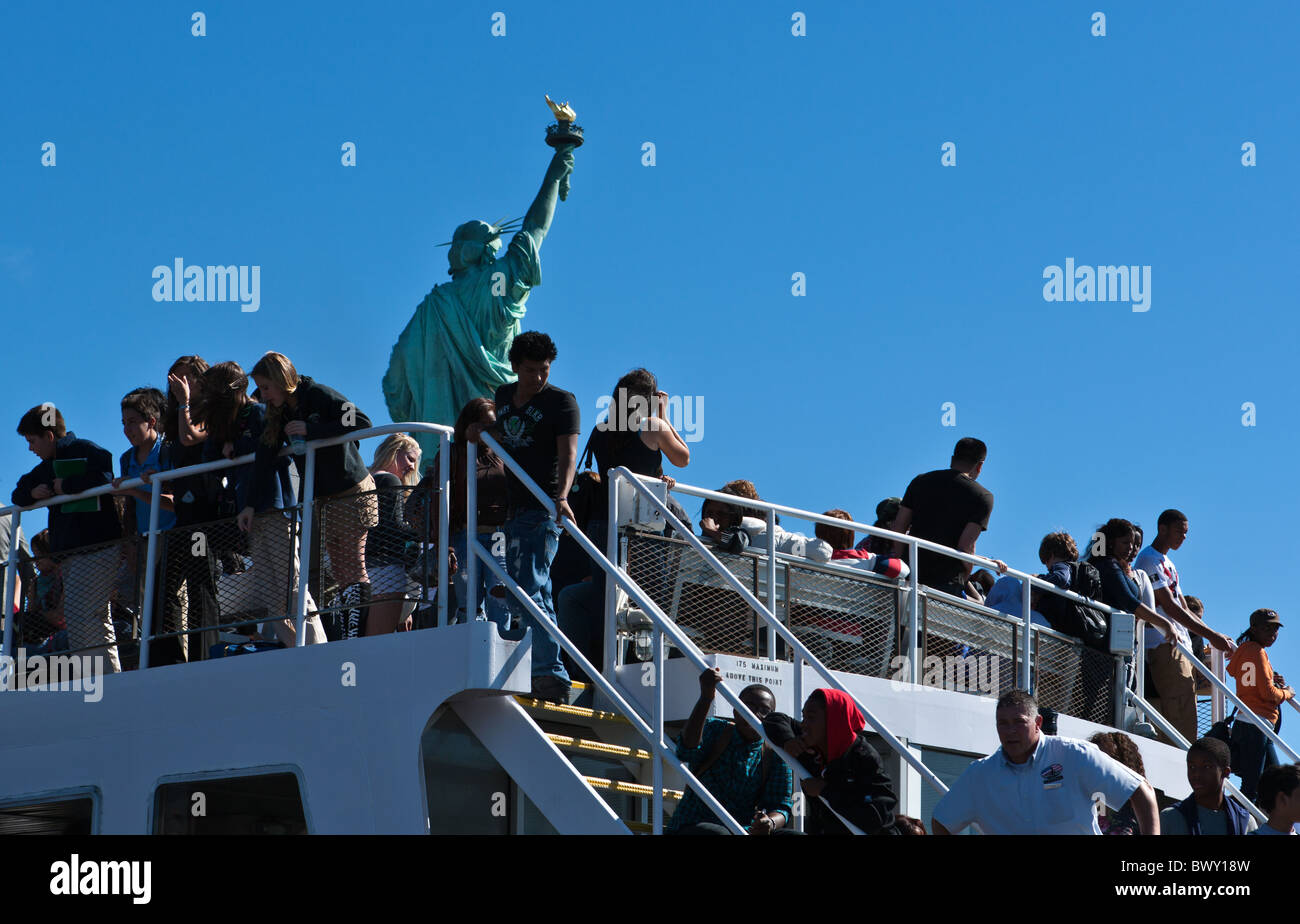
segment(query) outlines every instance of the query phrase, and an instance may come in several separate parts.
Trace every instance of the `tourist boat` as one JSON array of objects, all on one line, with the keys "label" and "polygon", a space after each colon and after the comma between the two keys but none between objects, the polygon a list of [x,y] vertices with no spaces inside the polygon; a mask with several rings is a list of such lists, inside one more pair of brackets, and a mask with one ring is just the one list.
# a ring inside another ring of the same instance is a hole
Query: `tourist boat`
[{"label": "tourist boat", "polygon": [[[686,786],[694,785],[674,757],[673,740],[696,700],[701,670],[716,665],[726,678],[714,708],[728,718],[744,685],[759,681],[775,691],[778,710],[795,714],[811,689],[838,685],[862,708],[898,793],[900,811],[926,823],[941,792],[970,762],[997,749],[993,708],[998,692],[1026,686],[1059,715],[1058,734],[1081,738],[1106,730],[1144,731],[1142,721],[1161,723],[1133,691],[1133,617],[1112,613],[1112,655],[1101,654],[1049,628],[917,585],[913,577],[892,580],[804,554],[769,552],[762,540],[740,555],[722,554],[673,521],[663,484],[616,469],[606,477],[618,533],[600,550],[569,524],[573,541],[608,573],[604,657],[565,705],[530,698],[530,639],[503,638],[491,621],[448,625],[447,556],[424,568],[417,631],[307,645],[290,648],[123,671],[85,682],[38,675],[12,662],[0,700],[5,732],[0,747],[0,831],[55,833],[252,833],[621,834],[658,832]],[[155,620],[148,604],[167,547],[156,527],[138,554],[158,563],[145,577],[141,608],[113,598],[124,662],[148,662]],[[306,561],[289,614],[302,619],[310,596],[329,604],[330,592],[316,527],[328,514],[308,487],[293,521]],[[1151,786],[1169,798],[1188,793],[1182,750],[1135,732]],[[443,449],[434,479],[446,485],[449,428],[415,423],[388,425],[306,445],[308,473],[319,446],[402,431],[437,432]],[[245,559],[218,588],[227,631],[250,616],[237,601],[258,578],[256,562]],[[774,536],[776,518],[848,525],[793,506],[746,500],[766,518],[765,535]],[[34,643],[26,612],[5,625],[6,652]],[[1216,677],[1214,696],[1204,700],[1204,727],[1235,699]],[[16,579],[25,566],[15,551],[6,565],[5,613],[12,613]],[[732,497],[678,483],[672,491],[681,500]],[[460,567],[491,569],[510,582],[487,555]],[[445,526],[420,536],[446,548]],[[906,536],[913,568],[918,547],[941,548]],[[245,458],[180,471],[224,470]],[[155,493],[170,474],[153,478]]]}]

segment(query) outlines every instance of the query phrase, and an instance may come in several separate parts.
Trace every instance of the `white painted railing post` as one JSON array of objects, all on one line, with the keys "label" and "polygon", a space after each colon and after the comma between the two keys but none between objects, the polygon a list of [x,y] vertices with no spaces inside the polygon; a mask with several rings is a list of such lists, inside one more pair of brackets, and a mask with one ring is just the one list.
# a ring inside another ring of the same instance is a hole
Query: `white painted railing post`
[{"label": "white painted railing post", "polygon": [[920,663],[919,589],[918,562],[919,547],[913,539],[908,541],[910,573],[909,581],[908,626],[907,631],[908,683],[919,684],[921,676]]},{"label": "white painted railing post", "polygon": [[141,638],[139,656],[139,667],[143,669],[148,668],[153,626],[154,595],[157,582],[157,562],[156,557],[162,481],[158,479],[152,479],[148,537],[146,549],[146,575],[142,613]]},{"label": "white painted railing post", "polygon": [[654,691],[652,725],[655,731],[657,746],[653,749],[652,782],[653,791],[651,824],[653,834],[662,834],[663,804],[663,763],[661,751],[669,746],[664,739],[665,698],[664,687],[664,644],[662,631],[656,626],[652,632],[654,682]]},{"label": "white painted railing post", "polygon": [[[776,587],[775,530],[775,511],[769,508],[766,515],[768,540],[766,558],[767,593],[768,610],[773,622],[777,621]],[[776,636],[766,625],[761,628],[763,641],[767,650],[767,660],[776,661]]]},{"label": "white painted railing post", "polygon": [[305,643],[304,627],[306,615],[314,523],[313,516],[315,467],[316,463],[315,447],[309,443],[306,448],[305,471],[301,485],[301,530],[298,542],[291,541],[288,552],[292,563],[297,565],[298,582],[295,602],[295,647],[303,647]]},{"label": "white painted railing post", "polygon": [[[603,669],[606,677],[613,677],[618,660],[617,617],[617,585],[606,576],[604,602],[602,610],[602,618],[605,628],[604,636]],[[612,469],[608,476],[607,494],[606,558],[616,566],[621,565],[618,554],[619,542],[619,484],[622,476]]]},{"label": "white painted railing post", "polygon": [[[479,580],[478,575],[479,566],[478,557],[472,550],[478,541],[477,500],[477,444],[472,441],[466,441],[466,522],[465,526],[467,562],[457,565],[465,570],[466,598],[464,602],[465,618],[467,623],[475,621],[477,617]],[[439,597],[441,602],[439,610],[439,626],[446,625],[445,595],[447,590],[446,581],[446,539],[440,529],[439,540],[443,551],[439,557]],[[450,513],[441,514],[444,522]],[[444,488],[444,496],[449,490],[449,485]],[[459,608],[462,601],[458,601]]]},{"label": "white painted railing post", "polygon": [[[1225,702],[1222,692],[1214,687],[1211,703],[1212,712],[1211,723],[1222,721],[1225,717]],[[1222,681],[1224,681],[1224,657],[1222,652],[1215,648],[1211,648],[1211,661],[1213,673]]]},{"label": "white painted railing post", "polygon": [[[439,434],[439,520],[437,546],[439,556],[436,624],[439,628],[448,625],[448,611],[449,571],[447,550],[449,541],[450,489],[450,435],[442,430]],[[467,491],[476,489],[476,477],[471,477],[467,483]],[[471,466],[475,465],[473,455],[467,451]]]},{"label": "white painted railing post", "polygon": [[1020,681],[1021,689],[1032,694],[1032,617],[1031,613],[1032,587],[1028,580],[1022,580],[1022,604],[1023,608],[1022,623],[1023,638],[1021,649],[1021,655],[1022,661],[1020,675]]},{"label": "white painted railing post", "polygon": [[[3,617],[4,621],[3,646],[0,655],[17,657],[17,653],[13,651],[15,615],[14,611],[17,592],[18,567],[17,563],[18,541],[21,519],[21,510],[15,510],[10,517],[10,544],[3,585]],[[9,683],[0,685],[0,692],[9,688]]]}]

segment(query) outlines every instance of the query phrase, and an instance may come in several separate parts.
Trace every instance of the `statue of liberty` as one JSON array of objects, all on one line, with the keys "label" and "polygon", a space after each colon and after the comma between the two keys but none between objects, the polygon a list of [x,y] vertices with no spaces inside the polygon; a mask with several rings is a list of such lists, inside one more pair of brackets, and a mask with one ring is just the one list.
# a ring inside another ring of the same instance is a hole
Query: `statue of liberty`
[{"label": "statue of liberty", "polygon": [[[520,331],[530,290],[541,283],[540,248],[550,226],[558,200],[566,200],[574,164],[573,151],[582,142],[581,129],[572,125],[572,109],[549,102],[559,119],[546,140],[556,148],[540,190],[523,219],[492,224],[472,220],[457,227],[448,251],[450,281],[434,287],[418,307],[394,346],[382,387],[392,421],[423,421],[451,426],[466,403],[476,397],[492,397],[499,386],[516,378],[506,357],[514,338]],[[415,434],[427,461],[435,455],[439,444],[435,434]],[[503,256],[498,258],[502,232],[515,231]]]}]

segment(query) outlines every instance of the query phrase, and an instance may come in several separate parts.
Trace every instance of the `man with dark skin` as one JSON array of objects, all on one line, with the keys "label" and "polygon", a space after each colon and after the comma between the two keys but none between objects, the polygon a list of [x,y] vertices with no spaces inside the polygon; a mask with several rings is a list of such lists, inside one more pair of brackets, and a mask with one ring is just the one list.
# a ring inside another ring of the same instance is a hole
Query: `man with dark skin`
[{"label": "man with dark skin", "polygon": [[[1162,613],[1168,618],[1182,624],[1192,633],[1204,637],[1214,648],[1231,654],[1237,647],[1229,637],[1212,629],[1185,605],[1186,598],[1180,594],[1176,597],[1168,586],[1155,588],[1155,599]],[[1159,524],[1157,535],[1150,546],[1162,555],[1180,549],[1189,533],[1189,520],[1183,519]]]},{"label": "man with dark skin", "polygon": [[[679,750],[694,750],[701,745],[706,721],[715,698],[717,685],[723,681],[721,669],[713,668],[702,673],[699,678],[700,694],[679,740]],[[760,719],[775,711],[776,701],[766,687],[754,683],[741,691],[738,699]],[[767,835],[782,829],[787,821],[781,811],[765,811],[761,808],[756,808],[746,832],[753,835]],[[736,735],[747,749],[760,740],[761,736],[741,715],[738,710],[733,710]],[[789,772],[779,758],[772,754],[770,772],[782,772],[788,776]]]},{"label": "man with dark skin", "polygon": [[1191,648],[1191,634],[1203,636],[1211,646],[1230,654],[1235,651],[1236,645],[1226,636],[1214,631],[1188,609],[1176,569],[1168,553],[1181,547],[1190,531],[1187,516],[1174,508],[1160,513],[1157,534],[1151,545],[1138,554],[1134,566],[1150,575],[1158,612],[1174,624],[1176,636],[1157,645],[1148,637],[1146,654],[1148,675],[1159,695],[1153,697],[1152,706],[1189,742],[1197,737],[1196,698],[1196,671],[1190,656],[1183,653],[1183,648]]},{"label": "man with dark skin", "polygon": [[[1187,799],[1161,812],[1162,833],[1169,835],[1206,834],[1247,834],[1258,827],[1258,822],[1240,804],[1230,800],[1224,790],[1230,774],[1230,753],[1228,745],[1217,739],[1201,738],[1190,747],[1186,755],[1187,779],[1193,793]],[[1195,830],[1189,829],[1188,820],[1189,813],[1197,820]]]}]

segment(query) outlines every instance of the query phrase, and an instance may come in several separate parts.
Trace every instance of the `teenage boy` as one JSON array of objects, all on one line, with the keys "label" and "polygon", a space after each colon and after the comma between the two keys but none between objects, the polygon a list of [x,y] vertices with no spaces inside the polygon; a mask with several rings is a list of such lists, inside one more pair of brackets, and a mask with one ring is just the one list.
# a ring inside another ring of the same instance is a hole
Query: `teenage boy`
[{"label": "teenage boy", "polygon": [[[121,525],[113,499],[101,496],[48,507],[48,527],[51,539],[51,553],[61,565],[64,583],[64,612],[71,649],[88,656],[103,656],[108,673],[121,670],[108,603],[121,555]],[[106,449],[67,430],[61,411],[49,403],[32,408],[21,417],[16,431],[26,439],[30,451],[42,461],[21,479],[12,494],[12,502],[23,508],[55,496],[76,494],[109,483],[112,478],[112,456]],[[63,555],[90,546],[97,547]]]},{"label": "teenage boy", "polygon": [[[164,442],[158,427],[166,398],[157,388],[136,388],[122,398],[121,407],[123,433],[131,447],[119,457],[120,476],[112,481],[116,489],[126,480],[154,473],[168,467],[164,458]],[[154,604],[151,630],[153,634],[176,632],[186,627],[180,593],[180,582],[172,577],[184,573],[176,564],[176,557],[182,550],[169,547],[175,543],[171,531],[176,522],[172,495],[164,482],[157,525],[160,532],[155,554]],[[136,563],[143,561],[150,524],[152,494],[149,488],[138,487],[116,491],[129,499],[129,507],[134,507],[134,521],[128,513],[128,523],[133,522],[136,537]],[[185,636],[172,636],[151,643],[150,666],[184,662],[186,649]],[[143,593],[147,571],[137,563],[136,586]],[[173,566],[164,568],[163,561]]]},{"label": "teenage boy", "polygon": [[1261,775],[1259,783],[1259,807],[1269,813],[1268,822],[1251,833],[1257,835],[1296,835],[1295,825],[1300,824],[1300,779],[1300,763],[1272,766]]},{"label": "teenage boy", "polygon": [[[1158,629],[1148,626],[1145,637],[1148,678],[1157,692],[1150,702],[1189,742],[1196,739],[1197,729],[1195,668],[1178,646],[1192,647],[1189,630],[1203,636],[1214,648],[1231,653],[1236,649],[1231,639],[1211,629],[1191,612],[1181,589],[1178,572],[1168,553],[1181,547],[1189,532],[1188,517],[1177,509],[1168,509],[1159,514],[1157,534],[1151,545],[1141,551],[1134,562],[1134,568],[1144,571],[1151,579],[1158,612],[1173,624],[1175,636],[1167,641]],[[1159,740],[1166,740],[1162,733]]]},{"label": "teenage boy", "polygon": [[[558,354],[552,339],[544,333],[529,330],[515,337],[508,355],[518,381],[498,387],[495,397],[497,420],[493,433],[510,456],[555,504],[558,513],[552,519],[541,503],[507,465],[507,571],[554,625],[556,619],[552,598],[550,571],[561,533],[560,519],[573,516],[566,499],[574,479],[581,411],[573,394],[549,385],[550,366]],[[534,697],[554,702],[566,702],[571,684],[556,641],[512,596],[509,602],[521,626],[532,629],[532,690]]]},{"label": "teenage boy", "polygon": [[1171,835],[1243,835],[1251,833],[1258,827],[1256,820],[1242,805],[1225,794],[1224,787],[1230,773],[1230,750],[1227,744],[1217,739],[1205,737],[1195,741],[1186,752],[1187,777],[1193,793],[1181,802],[1161,812],[1161,833]]}]

